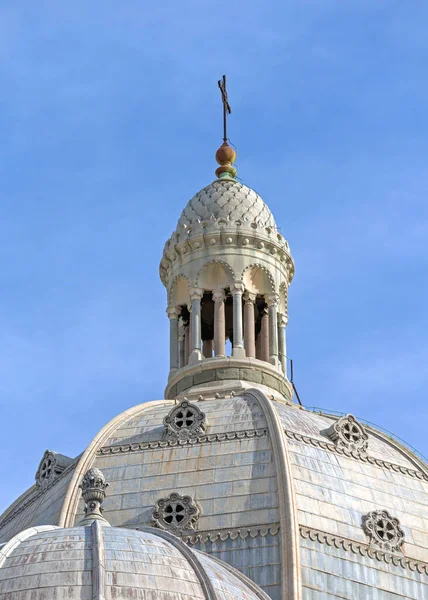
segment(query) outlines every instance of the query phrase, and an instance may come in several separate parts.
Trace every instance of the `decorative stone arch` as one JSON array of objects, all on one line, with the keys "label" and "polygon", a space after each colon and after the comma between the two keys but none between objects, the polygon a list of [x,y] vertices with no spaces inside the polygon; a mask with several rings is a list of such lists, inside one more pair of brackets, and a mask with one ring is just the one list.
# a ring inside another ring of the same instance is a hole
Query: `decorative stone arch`
[{"label": "decorative stone arch", "polygon": [[178,274],[174,279],[169,290],[168,297],[168,304],[171,306],[179,306],[186,305],[190,303],[190,283],[188,278],[182,274]]},{"label": "decorative stone arch", "polygon": [[280,284],[279,291],[279,297],[278,310],[279,314],[284,315],[286,318],[288,315],[288,289],[287,284],[284,282]]},{"label": "decorative stone arch", "polygon": [[242,273],[241,280],[244,285],[246,290],[252,293],[263,295],[268,294],[276,293],[276,287],[274,279],[268,268],[267,268],[259,263],[254,263],[247,266]]},{"label": "decorative stone arch", "polygon": [[224,261],[214,260],[203,265],[196,278],[196,287],[209,291],[220,289],[230,288],[235,283],[235,273],[229,264]]},{"label": "decorative stone arch", "polygon": [[76,466],[66,492],[58,523],[59,527],[73,527],[81,495],[81,491],[80,484],[85,474],[94,464],[98,451],[121,425],[129,419],[146,411],[157,405],[171,406],[172,401],[166,400],[159,400],[150,402],[143,403],[126,410],[122,413],[115,417],[108,423],[100,431],[82,454]]}]

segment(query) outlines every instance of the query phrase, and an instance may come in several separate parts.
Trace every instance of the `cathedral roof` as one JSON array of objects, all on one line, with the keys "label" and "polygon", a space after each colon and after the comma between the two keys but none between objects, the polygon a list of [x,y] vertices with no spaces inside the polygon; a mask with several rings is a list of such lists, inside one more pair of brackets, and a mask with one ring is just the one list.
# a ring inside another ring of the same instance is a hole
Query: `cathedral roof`
[{"label": "cathedral roof", "polygon": [[207,186],[200,191],[188,202],[181,215],[177,225],[178,230],[182,227],[190,227],[198,222],[213,220],[222,220],[230,222],[253,223],[266,227],[276,228],[275,220],[270,210],[263,200],[254,190],[235,180],[229,179],[225,180],[217,180]]},{"label": "cathedral roof", "polygon": [[212,600],[265,600],[269,597],[236,569],[202,553],[189,548],[186,544],[171,534],[150,527],[140,531],[111,527],[98,520],[89,525],[65,529],[51,526],[33,527],[22,532],[0,549],[0,597],[31,598],[35,600],[42,600],[85,598],[135,598],[155,600],[207,599]]},{"label": "cathedral roof", "polygon": [[[198,551],[216,553],[246,574],[272,598],[280,598],[280,563],[288,564],[286,582],[291,575],[293,546],[308,594],[314,580],[322,591],[335,584],[341,591],[353,581],[349,598],[372,598],[364,583],[370,579],[374,589],[383,586],[399,590],[403,598],[425,598],[428,569],[428,537],[425,527],[428,502],[428,470],[416,456],[380,431],[362,424],[350,415],[339,418],[304,410],[283,400],[273,390],[239,389],[243,382],[230,383],[236,392],[226,390],[227,381],[194,388],[187,399],[146,402],[115,417],[94,439],[85,452],[59,475],[52,474],[46,486],[34,490],[6,514],[1,523],[2,541],[13,539],[0,549],[0,595],[21,578],[29,587],[34,570],[39,569],[41,590],[52,562],[41,563],[40,548],[66,561],[86,543],[87,571],[93,554],[91,526],[75,527],[85,517],[79,484],[90,466],[101,470],[109,484],[103,515],[113,525],[102,529],[108,581],[114,560],[120,577],[114,585],[133,586],[143,578],[152,578],[159,591],[166,585],[156,569],[159,552],[165,557],[168,572],[187,543],[214,583],[220,580],[245,591],[246,581]],[[182,500],[187,524],[175,533],[179,549],[169,547],[166,507]],[[181,432],[174,425],[185,408],[190,425]],[[139,570],[132,573],[127,568],[129,552],[137,553],[139,559],[131,565]],[[60,524],[68,529],[39,530],[41,523]],[[325,564],[326,575],[319,575],[311,564]],[[379,523],[384,524],[391,539],[383,540]],[[27,541],[18,531],[34,526]],[[85,583],[90,598],[90,574],[80,576]],[[251,589],[244,598],[258,598]],[[75,597],[82,591],[72,582]],[[25,552],[29,563],[19,562]],[[147,528],[150,522],[160,529]],[[138,562],[144,553],[147,562]],[[412,595],[407,591],[411,579]],[[164,598],[155,594],[150,599]]]}]

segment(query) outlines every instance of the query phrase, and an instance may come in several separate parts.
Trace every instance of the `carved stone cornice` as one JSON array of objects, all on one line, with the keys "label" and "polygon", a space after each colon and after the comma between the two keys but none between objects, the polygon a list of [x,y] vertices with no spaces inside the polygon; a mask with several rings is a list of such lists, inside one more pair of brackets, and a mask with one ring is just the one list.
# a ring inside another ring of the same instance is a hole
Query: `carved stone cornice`
[{"label": "carved stone cornice", "polygon": [[12,520],[19,514],[32,504],[42,496],[50,489],[60,482],[76,465],[76,460],[68,466],[62,472],[48,483],[45,487],[41,488],[36,488],[36,493],[5,515],[5,516],[0,522],[0,529]]},{"label": "carved stone cornice", "polygon": [[376,458],[367,454],[362,454],[356,451],[352,451],[348,449],[337,446],[334,444],[327,441],[320,440],[295,432],[284,429],[286,436],[291,439],[316,447],[349,457],[362,462],[369,463],[373,465],[378,466],[387,470],[399,473],[421,480],[428,481],[428,475],[421,471],[417,471],[404,466],[395,464],[382,459]]},{"label": "carved stone cornice", "polygon": [[233,540],[238,538],[245,539],[248,537],[254,538],[260,536],[264,537],[269,534],[276,536],[281,528],[278,522],[274,524],[262,525],[253,525],[246,527],[202,531],[182,535],[182,538],[187,544],[192,545],[199,543],[214,542],[218,540],[225,541],[229,538]]},{"label": "carved stone cornice", "polygon": [[121,444],[106,446],[99,449],[98,454],[104,455],[111,454],[116,454],[130,452],[135,452],[169,447],[184,446],[225,441],[240,439],[246,439],[267,436],[268,432],[267,428],[262,428],[258,429],[253,429],[238,431],[212,434],[208,434],[192,437],[185,439],[171,439],[148,442],[135,443],[131,444]]},{"label": "carved stone cornice", "polygon": [[299,528],[301,537],[305,539],[309,539],[330,546],[364,556],[398,566],[422,573],[428,575],[428,563],[411,558],[400,554],[392,554],[379,549],[375,549],[368,544],[361,542],[352,540],[333,534],[328,533],[301,525]]}]

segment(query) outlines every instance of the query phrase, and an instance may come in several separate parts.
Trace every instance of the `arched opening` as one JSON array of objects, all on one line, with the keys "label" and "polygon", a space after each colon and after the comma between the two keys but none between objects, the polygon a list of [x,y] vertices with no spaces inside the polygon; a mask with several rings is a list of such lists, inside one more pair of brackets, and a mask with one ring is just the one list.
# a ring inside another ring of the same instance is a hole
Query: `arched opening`
[{"label": "arched opening", "polygon": [[[170,298],[175,305],[168,308],[171,321],[171,372],[190,364],[196,364],[202,360],[230,356],[234,358],[256,358],[280,367],[278,345],[280,329],[277,307],[278,301],[273,279],[268,271],[256,265],[250,266],[243,274],[241,282],[236,282],[232,271],[226,263],[212,262],[203,266],[196,279],[196,287],[190,290],[187,279],[180,277],[176,279]],[[284,355],[285,344],[281,344],[281,351]]]}]

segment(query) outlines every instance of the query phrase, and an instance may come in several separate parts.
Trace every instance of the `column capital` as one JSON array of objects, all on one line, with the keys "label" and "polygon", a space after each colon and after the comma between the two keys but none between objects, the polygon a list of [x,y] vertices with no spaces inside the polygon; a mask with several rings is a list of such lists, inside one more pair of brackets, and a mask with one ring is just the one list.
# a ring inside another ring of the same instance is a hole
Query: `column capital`
[{"label": "column capital", "polygon": [[243,295],[243,298],[245,302],[245,304],[254,304],[256,299],[256,294],[248,291],[245,291]]},{"label": "column capital", "polygon": [[198,288],[195,287],[190,289],[190,297],[192,301],[202,299],[204,289]]},{"label": "column capital", "polygon": [[168,316],[169,319],[178,319],[181,313],[181,307],[177,306],[168,306],[166,310],[166,312]]},{"label": "column capital", "polygon": [[277,317],[278,322],[278,326],[280,326],[285,327],[288,323],[288,318],[286,315],[282,314],[278,314]]},{"label": "column capital", "polygon": [[265,300],[268,306],[275,306],[278,304],[279,300],[279,295],[276,293],[268,293],[270,294],[265,294]]},{"label": "column capital", "polygon": [[215,289],[217,290],[213,290],[212,295],[214,303],[215,302],[220,302],[224,301],[225,297],[225,293],[223,289]]},{"label": "column capital", "polygon": [[233,295],[238,294],[243,294],[245,288],[242,282],[234,282],[232,286],[231,287],[231,291]]}]

